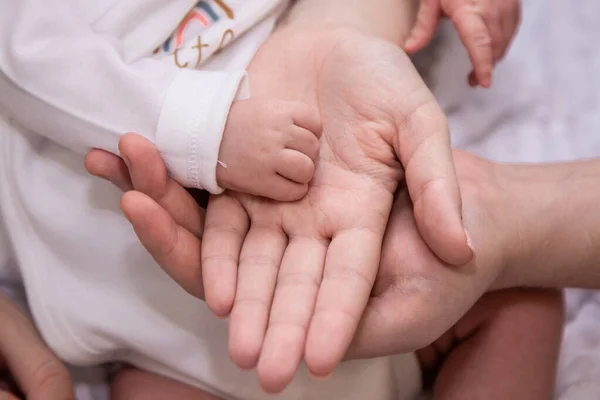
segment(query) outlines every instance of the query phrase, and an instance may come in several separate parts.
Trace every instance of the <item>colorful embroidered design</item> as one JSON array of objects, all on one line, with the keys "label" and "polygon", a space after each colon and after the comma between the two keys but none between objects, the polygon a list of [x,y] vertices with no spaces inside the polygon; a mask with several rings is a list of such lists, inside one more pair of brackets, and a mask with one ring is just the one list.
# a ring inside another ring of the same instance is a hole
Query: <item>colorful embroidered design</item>
[{"label": "colorful embroidered design", "polygon": [[165,41],[161,47],[163,52],[168,52],[181,47],[189,37],[186,39],[186,34],[189,30],[193,30],[193,36],[197,36],[222,18],[233,19],[235,15],[232,9],[222,0],[200,0],[181,23],[172,35]]}]

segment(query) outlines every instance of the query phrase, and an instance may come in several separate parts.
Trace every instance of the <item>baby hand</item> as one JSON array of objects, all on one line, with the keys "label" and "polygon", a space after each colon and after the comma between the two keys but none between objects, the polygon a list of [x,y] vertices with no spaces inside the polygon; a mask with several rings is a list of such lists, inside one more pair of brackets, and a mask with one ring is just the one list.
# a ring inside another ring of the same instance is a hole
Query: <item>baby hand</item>
[{"label": "baby hand", "polygon": [[468,51],[474,69],[469,76],[469,84],[473,86],[480,85],[487,88],[491,86],[493,66],[503,58],[517,30],[520,20],[520,0],[421,0],[417,21],[405,45],[405,50],[409,53],[413,53],[425,47],[432,40],[441,16],[444,15],[451,19]]},{"label": "baby hand", "polygon": [[322,131],[319,112],[304,103],[253,98],[234,103],[230,111],[222,140],[219,157],[220,165],[217,166],[217,181],[221,187],[239,192],[265,197],[279,201],[294,201],[303,198],[308,189],[308,183],[312,178],[320,145],[319,139]]}]

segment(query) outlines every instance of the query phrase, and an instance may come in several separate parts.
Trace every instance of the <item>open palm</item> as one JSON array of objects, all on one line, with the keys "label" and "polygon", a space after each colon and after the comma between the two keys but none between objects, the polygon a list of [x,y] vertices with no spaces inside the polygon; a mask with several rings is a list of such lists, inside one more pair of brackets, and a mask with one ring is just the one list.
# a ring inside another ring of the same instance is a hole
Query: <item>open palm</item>
[{"label": "open palm", "polygon": [[[443,156],[434,162],[452,164],[444,118],[434,100],[405,54],[394,45],[347,30],[330,30],[307,47],[307,38],[298,44],[294,32],[281,31],[262,47],[249,69],[255,93],[288,100],[300,100],[319,107],[324,127],[319,161],[307,196],[297,203],[280,203],[232,192],[210,199],[204,235],[202,261],[206,300],[215,313],[224,316],[231,311],[230,334],[230,352],[234,361],[243,368],[258,367],[259,378],[266,391],[280,392],[292,379],[303,356],[310,371],[317,376],[327,376],[343,358],[359,323],[377,274],[382,243],[396,188],[403,175],[400,159],[407,170],[441,170],[413,156],[426,150]],[[447,187],[447,177],[438,175],[434,180],[414,182],[417,208],[429,207],[428,200],[453,191]],[[430,124],[426,131],[434,134],[424,137],[412,136],[418,124]],[[438,215],[435,223],[425,220],[425,233],[445,219]],[[465,235],[460,231],[453,239],[460,244]],[[443,207],[433,207],[429,215],[444,211]],[[262,69],[265,64],[270,66],[267,75]],[[437,241],[438,249],[448,244]]]},{"label": "open palm", "polygon": [[[398,189],[384,239],[381,260],[375,284],[358,330],[347,356],[353,358],[369,358],[413,351],[428,345],[438,338],[459,320],[487,289],[511,287],[514,283],[514,271],[503,269],[514,260],[518,260],[522,244],[519,232],[522,221],[529,219],[528,210],[522,207],[522,199],[509,184],[513,171],[510,166],[504,167],[462,152],[455,152],[454,156],[465,204],[465,223],[473,235],[477,255],[472,262],[459,268],[450,268],[433,253],[417,230],[412,204],[405,187]],[[88,168],[96,175],[109,180],[126,192],[122,200],[123,210],[145,247],[169,275],[192,295],[204,299],[201,274],[201,240],[199,236],[204,222],[203,213],[194,200],[186,191],[168,176],[159,153],[150,142],[137,134],[127,134],[121,139],[120,148],[130,161],[129,170],[120,158],[98,149],[88,155]],[[231,233],[235,233],[234,225],[222,226]]]}]

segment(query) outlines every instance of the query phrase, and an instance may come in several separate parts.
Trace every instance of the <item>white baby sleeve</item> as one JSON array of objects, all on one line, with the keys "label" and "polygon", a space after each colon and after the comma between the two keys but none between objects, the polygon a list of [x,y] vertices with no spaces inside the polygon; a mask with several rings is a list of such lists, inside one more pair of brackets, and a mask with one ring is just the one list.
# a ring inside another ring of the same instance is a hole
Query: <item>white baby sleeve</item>
[{"label": "white baby sleeve", "polygon": [[213,193],[221,192],[216,181],[216,167],[219,148],[228,111],[246,76],[244,70],[229,72],[211,72],[180,70],[171,64],[148,58],[128,63],[124,61],[123,46],[120,41],[96,34],[81,13],[80,2],[72,0],[0,0],[0,105],[7,109],[12,118],[21,125],[83,155],[91,148],[99,148],[118,154],[117,144],[121,134],[130,131],[138,132],[156,144],[163,157],[171,175],[184,186],[207,189]]}]

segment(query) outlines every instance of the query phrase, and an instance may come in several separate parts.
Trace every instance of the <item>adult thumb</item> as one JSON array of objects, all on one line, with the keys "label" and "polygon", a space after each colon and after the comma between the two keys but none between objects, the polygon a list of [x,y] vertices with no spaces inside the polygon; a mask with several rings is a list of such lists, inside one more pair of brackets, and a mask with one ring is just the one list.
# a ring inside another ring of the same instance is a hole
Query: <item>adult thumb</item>
[{"label": "adult thumb", "polygon": [[462,220],[462,204],[460,191],[455,169],[447,124],[443,113],[433,98],[414,111],[404,129],[399,129],[398,141],[395,145],[396,152],[404,167],[406,183],[414,208],[414,215],[419,232],[432,251],[443,261],[452,265],[464,265],[472,259],[473,253]]}]

